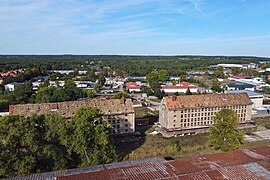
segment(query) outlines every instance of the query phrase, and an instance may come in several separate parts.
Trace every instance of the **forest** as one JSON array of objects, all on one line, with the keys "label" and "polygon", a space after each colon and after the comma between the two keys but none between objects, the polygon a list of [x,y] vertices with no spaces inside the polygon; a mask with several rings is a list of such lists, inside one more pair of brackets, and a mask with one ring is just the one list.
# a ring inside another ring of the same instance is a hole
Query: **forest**
[{"label": "forest", "polygon": [[248,63],[252,62],[255,63],[259,61],[269,61],[270,58],[258,57],[227,56],[135,56],[113,55],[0,55],[0,71],[5,72],[5,71],[23,68],[29,68],[38,66],[40,69],[47,70],[66,69],[85,70],[98,69],[106,67],[117,72],[119,74],[127,75],[132,76],[145,76],[153,70],[159,70],[163,69],[168,71],[170,76],[177,76],[181,71],[186,70],[205,70],[210,65],[221,63]]}]

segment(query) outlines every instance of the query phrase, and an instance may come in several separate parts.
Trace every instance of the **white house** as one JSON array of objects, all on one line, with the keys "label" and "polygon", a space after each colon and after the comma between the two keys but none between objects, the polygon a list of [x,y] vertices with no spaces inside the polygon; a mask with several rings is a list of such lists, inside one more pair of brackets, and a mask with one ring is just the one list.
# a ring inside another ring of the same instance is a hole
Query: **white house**
[{"label": "white house", "polygon": [[198,88],[197,86],[187,82],[181,82],[181,83],[174,86],[175,85],[161,85],[161,90],[162,90],[166,93],[186,93],[188,89],[193,93],[194,93],[198,92]]},{"label": "white house", "polygon": [[138,85],[134,82],[127,82],[126,85],[126,89],[130,92],[141,92],[141,86]]},{"label": "white house", "polygon": [[15,90],[15,86],[20,84],[22,83],[13,82],[5,85],[5,90],[8,91],[14,91]]}]

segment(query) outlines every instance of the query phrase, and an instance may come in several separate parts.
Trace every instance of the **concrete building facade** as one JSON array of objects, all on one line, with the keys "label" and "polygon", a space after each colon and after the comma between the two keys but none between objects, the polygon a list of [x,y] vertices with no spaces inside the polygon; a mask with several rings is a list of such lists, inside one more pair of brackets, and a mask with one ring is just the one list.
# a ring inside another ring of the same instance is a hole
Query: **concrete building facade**
[{"label": "concrete building facade", "polygon": [[42,115],[46,115],[56,113],[66,118],[71,118],[74,116],[76,109],[82,106],[96,107],[100,110],[103,115],[104,120],[108,121],[111,126],[112,126],[111,133],[113,135],[131,133],[135,132],[135,115],[133,106],[131,99],[92,99],[90,100],[75,101],[65,102],[52,103],[30,104],[14,105],[10,105],[9,112],[10,115],[30,116],[34,114]]},{"label": "concrete building facade", "polygon": [[228,94],[208,94],[198,95],[180,96],[176,96],[164,97],[161,103],[159,117],[160,130],[164,132],[168,132],[172,131],[177,134],[182,134],[187,129],[189,133],[196,133],[200,129],[204,129],[209,127],[214,124],[214,115],[219,111],[224,108],[229,109],[233,109],[238,115],[241,124],[248,123],[251,119],[252,103],[246,93],[230,93]]}]

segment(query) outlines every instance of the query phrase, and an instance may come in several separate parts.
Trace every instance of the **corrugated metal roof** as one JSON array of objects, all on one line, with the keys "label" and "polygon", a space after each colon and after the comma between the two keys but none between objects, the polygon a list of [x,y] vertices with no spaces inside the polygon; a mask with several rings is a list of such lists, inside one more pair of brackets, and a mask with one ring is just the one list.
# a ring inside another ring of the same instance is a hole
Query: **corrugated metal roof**
[{"label": "corrugated metal roof", "polygon": [[264,146],[262,147],[233,151],[234,152],[220,153],[195,157],[188,157],[177,160],[162,162],[158,162],[144,163],[140,165],[116,168],[117,169],[104,170],[68,176],[58,176],[57,180],[86,179],[138,179],[142,180],[153,179],[195,179],[199,180],[222,179],[240,179],[238,180],[246,179],[250,180],[254,179],[270,179],[270,146]]},{"label": "corrugated metal roof", "polygon": [[24,177],[15,177],[10,179],[18,180],[27,179],[35,180],[39,179],[54,180],[86,180],[91,179],[96,180],[113,179],[111,180],[130,179],[139,180],[158,179],[193,179],[198,180],[221,179],[238,179],[240,180],[245,179],[249,180],[256,179],[270,179],[270,146],[263,146],[261,147],[253,148],[233,151],[233,152],[220,153],[205,155],[194,157],[186,157],[181,159],[170,161],[166,161],[161,158],[146,159],[141,161],[129,161],[118,163],[74,169],[61,171],[36,174]]}]

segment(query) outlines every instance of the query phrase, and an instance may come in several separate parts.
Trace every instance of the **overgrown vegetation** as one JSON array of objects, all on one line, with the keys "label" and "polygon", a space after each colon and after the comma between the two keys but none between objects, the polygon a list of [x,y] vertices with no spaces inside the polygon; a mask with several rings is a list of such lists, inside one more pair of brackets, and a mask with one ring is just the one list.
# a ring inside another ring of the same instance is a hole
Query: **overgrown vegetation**
[{"label": "overgrown vegetation", "polygon": [[256,118],[255,121],[256,124],[264,127],[268,129],[270,129],[270,117],[265,117],[261,118]]},{"label": "overgrown vegetation", "polygon": [[244,143],[243,134],[238,129],[239,119],[236,112],[230,109],[223,109],[216,113],[216,114],[214,118],[215,123],[214,126],[210,127],[209,144],[212,147],[217,150],[227,151],[232,150],[234,150],[238,148]]},{"label": "overgrown vegetation", "polygon": [[74,167],[83,166],[96,165],[102,163],[109,163],[116,160],[116,153],[114,145],[110,142],[109,135],[110,127],[106,121],[103,121],[99,109],[88,107],[81,107],[76,110],[76,114],[72,120],[68,120],[58,115],[54,115],[42,116],[34,115],[30,117],[10,116],[0,118],[0,177],[18,176],[47,171],[53,171],[61,169],[65,169]]},{"label": "overgrown vegetation", "polygon": [[144,76],[154,70],[154,69],[159,70],[163,69],[168,71],[170,75],[175,76],[179,76],[183,70],[205,70],[210,65],[221,63],[246,63],[255,62],[263,60],[269,60],[269,58],[251,57],[240,57],[233,56],[229,57],[219,56],[128,56],[94,55],[14,55],[10,56],[6,55],[2,55],[0,58],[0,69],[4,70],[4,71],[22,68],[37,66],[45,70],[68,69],[87,70],[96,68],[109,67],[113,70],[119,75]]}]

